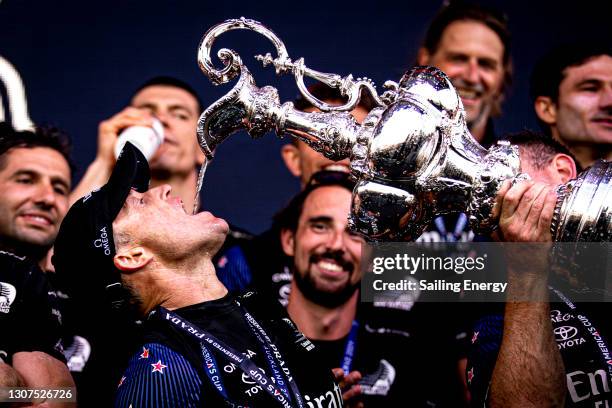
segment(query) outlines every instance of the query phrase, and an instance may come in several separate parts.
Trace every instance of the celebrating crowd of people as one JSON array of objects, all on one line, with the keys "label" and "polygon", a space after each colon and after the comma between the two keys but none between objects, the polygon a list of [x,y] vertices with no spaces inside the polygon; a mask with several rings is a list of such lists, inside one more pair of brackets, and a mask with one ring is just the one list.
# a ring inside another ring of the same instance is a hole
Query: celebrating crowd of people
[{"label": "celebrating crowd of people", "polygon": [[[162,76],[147,81],[134,91],[129,106],[99,124],[97,156],[74,187],[70,140],[59,129],[46,127],[17,131],[8,123],[0,123],[0,402],[13,406],[220,407],[555,407],[612,407],[612,360],[610,347],[609,303],[578,303],[550,284],[545,257],[508,263],[506,303],[464,304],[418,301],[359,301],[366,241],[348,228],[353,184],[348,160],[333,162],[295,138],[282,147],[280,154],[289,172],[300,180],[301,190],[275,217],[267,232],[254,236],[204,211],[193,214],[198,170],[205,160],[196,137],[196,124],[204,106],[191,86],[177,78]],[[446,73],[460,96],[471,135],[486,149],[502,139],[520,148],[521,170],[531,179],[505,184],[496,197],[495,213],[499,226],[491,236],[475,235],[463,212],[435,217],[417,242],[550,242],[558,187],[600,160],[612,160],[612,46],[596,41],[552,50],[537,63],[531,78],[531,103],[542,130],[496,135],[491,118],[501,115],[504,97],[512,81],[511,39],[505,15],[487,8],[452,1],[433,17],[415,64],[436,66]],[[165,140],[149,162],[138,148],[128,142],[117,159],[113,150],[122,131],[131,126],[152,127],[155,119],[163,125]],[[2,391],[16,389],[75,389],[76,399],[39,398],[31,402],[12,402]],[[308,88],[318,99],[334,105],[346,102],[341,92],[318,83]],[[376,104],[365,96],[350,114],[360,124]],[[302,97],[293,104],[304,113],[318,110]]]}]

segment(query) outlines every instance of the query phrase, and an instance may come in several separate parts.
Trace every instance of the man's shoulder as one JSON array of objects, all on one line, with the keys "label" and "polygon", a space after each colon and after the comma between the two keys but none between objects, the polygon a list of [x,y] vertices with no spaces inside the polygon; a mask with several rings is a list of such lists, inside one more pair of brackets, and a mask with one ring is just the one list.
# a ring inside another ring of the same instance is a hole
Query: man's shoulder
[{"label": "man's shoulder", "polygon": [[[196,371],[182,353],[171,346],[161,341],[156,341],[152,342],[145,342],[131,356],[126,374],[144,371],[152,373],[158,373],[162,374],[170,372],[175,372],[179,368],[186,369],[185,373],[197,375]],[[170,364],[174,367],[169,370],[164,369]]]},{"label": "man's shoulder", "polygon": [[165,401],[165,406],[178,407],[185,407],[198,406],[197,403],[200,399],[202,381],[197,371],[184,355],[165,344],[154,342],[143,344],[139,350],[133,355],[126,370],[121,378],[117,388],[115,406],[126,407],[138,404],[137,406],[147,406],[147,402],[153,397],[161,401]]},{"label": "man's shoulder", "polygon": [[257,318],[269,321],[279,321],[292,322],[287,326],[291,327],[295,327],[284,308],[273,298],[269,296],[264,292],[253,290],[248,290],[237,296],[236,295],[236,300],[248,311]]},{"label": "man's shoulder", "polygon": [[[298,385],[300,392],[312,402],[316,398],[339,407],[340,392],[336,392],[331,372],[320,359],[312,344],[297,328],[287,316],[285,310],[272,299],[251,291],[235,297],[231,296],[219,301],[214,309],[203,305],[201,309],[195,304],[190,316],[182,316],[188,319],[195,316],[200,311],[199,317],[189,321],[194,324],[202,323],[201,328],[217,338],[221,342],[235,349],[246,353],[261,367],[267,359],[262,352],[257,339],[252,333],[259,332],[257,327],[261,327],[278,353],[276,358],[282,360],[281,365],[285,367]],[[146,337],[146,343],[158,343],[179,353],[183,358],[191,363],[192,371],[198,373],[204,388],[208,391],[212,391],[206,398],[218,398],[217,392],[211,388],[202,348],[198,341],[192,341],[187,334],[157,319],[159,331],[155,331]],[[207,349],[215,357],[216,363],[223,365],[221,376],[230,394],[240,401],[245,399],[259,405],[254,401],[268,401],[267,396],[258,394],[245,382],[244,377],[234,365],[226,360],[222,352],[213,347]],[[141,372],[151,376],[146,370],[153,371],[140,360],[140,354],[148,351],[143,348],[136,355],[133,363],[139,365]],[[156,363],[159,357],[155,357],[151,363]],[[161,363],[170,367],[162,358]],[[254,325],[250,327],[249,321],[254,321]]]},{"label": "man's shoulder", "polygon": [[47,296],[49,288],[48,280],[38,265],[26,258],[7,251],[0,251],[0,296],[10,296],[11,293],[16,291],[20,294],[28,294],[28,296],[39,293],[43,294]]},{"label": "man's shoulder", "polygon": [[42,273],[36,264],[32,262],[25,257],[20,256],[14,253],[2,250],[0,250],[0,277],[16,275],[14,274],[19,273],[31,273],[30,271],[38,272]]},{"label": "man's shoulder", "polygon": [[242,247],[243,253],[249,264],[256,274],[263,273],[268,273],[268,269],[279,263],[284,261],[284,254],[280,239],[280,231],[275,228],[271,228],[255,236],[250,241],[245,243]]},{"label": "man's shoulder", "polygon": [[19,262],[21,263],[26,262],[26,257],[20,256],[12,252],[3,250],[0,250],[0,262]]},{"label": "man's shoulder", "polygon": [[224,245],[213,260],[219,278],[230,291],[237,293],[248,288],[255,288],[262,292],[278,292],[270,286],[277,287],[275,278],[282,273],[290,258],[285,255],[282,249],[278,230],[272,228],[260,234],[248,239],[236,239],[228,237]]}]

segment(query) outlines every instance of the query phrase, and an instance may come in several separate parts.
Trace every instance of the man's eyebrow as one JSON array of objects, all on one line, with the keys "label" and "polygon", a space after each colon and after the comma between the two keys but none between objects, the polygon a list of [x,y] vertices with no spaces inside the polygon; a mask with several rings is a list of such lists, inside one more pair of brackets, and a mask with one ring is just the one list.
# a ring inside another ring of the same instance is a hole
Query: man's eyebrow
[{"label": "man's eyebrow", "polygon": [[479,57],[478,60],[481,64],[482,62],[497,66],[498,65],[498,61],[494,58],[488,57]]},{"label": "man's eyebrow", "polygon": [[[22,176],[28,176],[33,178],[37,178],[37,179],[41,177],[41,173],[35,170],[26,168],[20,168],[14,172],[11,176],[11,178],[14,178]],[[70,189],[70,182],[66,181],[63,177],[55,176],[50,176],[51,182],[53,184],[59,184],[65,188],[69,191]]]},{"label": "man's eyebrow", "polygon": [[446,56],[451,57],[458,57],[467,58],[469,57],[465,52],[461,51],[450,50],[446,50],[445,52]]},{"label": "man's eyebrow", "polygon": [[149,102],[143,102],[145,103],[131,105],[134,107],[142,109],[142,108],[146,108],[154,110],[158,107],[153,103]]},{"label": "man's eyebrow", "polygon": [[68,182],[64,179],[62,177],[58,177],[56,176],[51,178],[52,183],[57,184],[59,184],[66,188],[69,192],[70,188],[70,182]]},{"label": "man's eyebrow", "polygon": [[580,87],[586,85],[593,85],[600,86],[603,82],[602,80],[594,78],[587,78],[580,81],[576,84],[576,87]]},{"label": "man's eyebrow", "polygon": [[177,104],[173,105],[168,106],[168,110],[173,111],[179,110],[183,110],[189,113],[190,114],[195,114],[189,107],[181,104]]},{"label": "man's eyebrow", "polygon": [[332,221],[332,217],[326,216],[315,216],[308,219],[309,224],[310,223],[331,223]]},{"label": "man's eyebrow", "polygon": [[37,176],[40,174],[34,170],[25,168],[22,168],[17,170],[12,174],[12,177],[15,177],[23,175],[34,176],[38,177]]}]

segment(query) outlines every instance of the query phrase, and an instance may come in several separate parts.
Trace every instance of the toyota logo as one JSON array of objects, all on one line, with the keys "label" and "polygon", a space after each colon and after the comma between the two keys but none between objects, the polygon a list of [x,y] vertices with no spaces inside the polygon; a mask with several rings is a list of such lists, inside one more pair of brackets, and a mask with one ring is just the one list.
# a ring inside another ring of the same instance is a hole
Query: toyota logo
[{"label": "toyota logo", "polygon": [[575,327],[571,326],[561,326],[554,329],[554,333],[556,337],[557,342],[569,340],[577,335],[578,331]]}]

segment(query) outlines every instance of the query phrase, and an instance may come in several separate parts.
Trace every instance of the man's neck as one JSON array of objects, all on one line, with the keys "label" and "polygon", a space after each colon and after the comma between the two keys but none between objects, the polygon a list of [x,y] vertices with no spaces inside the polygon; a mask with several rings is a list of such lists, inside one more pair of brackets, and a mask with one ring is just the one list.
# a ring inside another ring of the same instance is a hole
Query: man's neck
[{"label": "man's neck", "polygon": [[476,141],[480,143],[484,140],[487,126],[487,120],[480,120],[479,122],[470,124],[469,129],[471,134]]},{"label": "man's neck", "polygon": [[160,305],[170,310],[176,309],[222,298],[229,292],[222,283],[218,279],[212,262],[208,261],[195,272],[191,272],[186,274],[163,270],[156,275],[165,277],[154,280],[152,285],[154,293],[149,297],[151,300],[148,305],[144,305],[147,311],[152,310],[156,305]]},{"label": "man's neck", "polygon": [[194,170],[185,175],[181,174],[175,174],[162,178],[152,178],[151,183],[151,188],[164,184],[169,184],[172,188],[171,194],[180,198],[183,202],[186,211],[191,212],[193,208],[196,191],[197,176],[197,172],[194,168]]},{"label": "man's neck", "polygon": [[612,145],[600,144],[596,145],[592,144],[576,144],[568,147],[572,152],[583,169],[589,167],[595,162],[600,159],[612,161]]},{"label": "man's neck", "polygon": [[305,298],[293,280],[291,287],[291,292],[289,302],[287,309],[291,318],[306,337],[315,340],[338,340],[348,335],[352,326],[352,323],[356,315],[357,303],[359,293],[357,290],[347,302],[335,308],[330,309],[317,304]]},{"label": "man's neck", "polygon": [[27,258],[29,261],[37,263],[43,268],[46,262],[46,256],[49,249],[35,246],[23,245],[4,238],[0,238],[0,250],[11,253],[18,256]]}]

